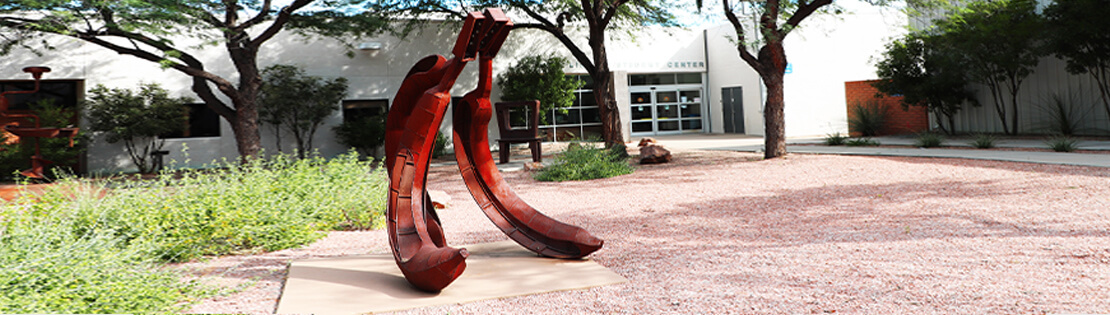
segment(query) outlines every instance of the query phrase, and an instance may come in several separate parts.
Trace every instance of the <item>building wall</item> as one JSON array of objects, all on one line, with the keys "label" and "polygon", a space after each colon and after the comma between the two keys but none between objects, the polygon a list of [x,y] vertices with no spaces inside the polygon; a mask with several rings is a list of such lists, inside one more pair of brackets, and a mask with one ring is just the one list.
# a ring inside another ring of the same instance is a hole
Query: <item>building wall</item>
[{"label": "building wall", "polygon": [[[1083,135],[1110,135],[1110,114],[1103,108],[1096,83],[1088,74],[1076,75],[1068,73],[1065,68],[1066,62],[1053,57],[1046,57],[1042,59],[1033,72],[1022,84],[1018,94],[1019,132],[1025,134],[1049,134],[1055,132],[1049,122],[1055,114],[1054,98],[1058,96],[1065,101],[1065,108],[1075,119]],[[988,86],[976,84],[971,86],[981,106],[977,107],[967,106],[954,117],[956,131],[962,133],[1003,133],[1002,123],[997,113]],[[1010,108],[1010,99],[1008,92],[1004,98],[1008,115],[1014,110]],[[1011,121],[1007,117],[1007,125]]]},{"label": "building wall", "polygon": [[880,130],[879,135],[886,135],[909,134],[924,132],[929,130],[929,120],[928,113],[924,107],[914,106],[906,108],[901,105],[902,97],[882,95],[871,85],[879,80],[845,82],[846,99],[848,108],[846,117],[851,118],[853,114],[851,108],[857,104],[867,104],[874,102],[886,108],[888,115],[884,127]]},{"label": "building wall", "polygon": [[[626,139],[629,135],[630,105],[627,77],[632,74],[685,72],[703,74],[703,131],[723,133],[720,93],[723,87],[743,86],[745,134],[763,135],[762,111],[762,85],[758,76],[738,57],[731,26],[719,26],[706,29],[692,29],[647,27],[636,31],[634,36],[624,32],[611,32],[607,40],[611,69],[615,74],[615,89]],[[788,136],[819,135],[839,130],[846,131],[843,81],[873,78],[874,69],[866,62],[881,45],[879,41],[902,21],[875,13],[873,7],[861,5],[856,15],[806,21],[802,30],[794,32],[787,42],[788,55],[795,71],[786,78]],[[413,63],[427,55],[448,53],[454,42],[458,28],[449,24],[431,26],[404,39],[387,36],[361,39],[357,42],[379,42],[383,48],[375,51],[358,51],[349,59],[340,43],[327,39],[306,39],[284,31],[265,45],[259,57],[260,68],[275,64],[292,64],[304,67],[308,74],[327,78],[344,77],[349,80],[348,100],[373,99],[392,99],[403,78]],[[162,69],[156,64],[64,37],[48,36],[48,40],[60,49],[46,52],[41,56],[19,50],[0,60],[0,79],[26,79],[19,69],[28,65],[47,65],[54,69],[45,79],[82,79],[87,89],[102,83],[110,88],[136,88],[140,82],[158,82],[175,96],[195,97],[190,88],[191,78],[173,70]],[[208,163],[237,157],[236,144],[229,123],[221,121],[221,137],[177,139],[167,140],[168,159],[177,162],[176,167],[201,167]],[[562,44],[542,31],[524,29],[513,31],[495,62],[493,71],[500,73],[522,56],[534,54],[562,55],[574,60]],[[96,174],[135,170],[121,145],[107,143],[98,136],[88,150],[88,169]],[[200,51],[191,51],[211,72],[234,81],[237,74],[223,46],[208,46]],[[346,150],[336,142],[330,129],[343,120],[338,110],[318,130],[313,142],[323,156],[333,156]],[[477,67],[467,67],[452,90],[453,95],[463,95],[476,85]],[[275,136],[263,125],[262,142],[267,153],[276,151]],[[567,30],[587,54],[591,53],[580,28]],[[582,66],[572,65],[566,72],[578,74],[586,73]],[[448,135],[452,119],[448,114],[441,129]],[[177,38],[181,47],[191,47],[199,43]],[[292,139],[283,136],[282,148],[294,147]],[[499,101],[499,87],[495,84],[492,91],[493,101]],[[490,138],[496,138],[496,121],[492,121]]]},{"label": "building wall", "polygon": [[[841,15],[815,15],[802,22],[799,28],[790,34],[784,43],[790,68],[784,79],[786,136],[791,137],[821,136],[836,132],[847,133],[847,124],[844,82],[877,79],[873,59],[881,53],[886,42],[895,37],[904,34],[907,21],[906,16],[894,9],[874,6],[861,1],[836,1],[847,12]],[[723,25],[705,30],[711,67],[708,74],[711,95],[710,106],[713,110],[712,132],[723,132],[719,93],[722,87],[742,86],[744,94],[744,115],[746,134],[763,135],[764,88],[758,75],[739,56],[736,46],[736,35],[731,25]],[[746,28],[749,32],[755,28],[751,26]]]}]

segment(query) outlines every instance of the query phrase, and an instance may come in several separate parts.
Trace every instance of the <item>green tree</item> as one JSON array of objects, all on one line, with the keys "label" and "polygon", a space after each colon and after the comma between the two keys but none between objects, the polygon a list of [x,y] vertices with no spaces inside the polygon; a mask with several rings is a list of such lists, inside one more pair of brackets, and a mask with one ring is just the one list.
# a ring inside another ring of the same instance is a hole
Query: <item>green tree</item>
[{"label": "green tree", "polygon": [[1048,46],[1052,53],[1067,62],[1067,70],[1074,74],[1088,73],[1096,81],[1106,113],[1110,118],[1110,32],[1105,31],[1110,29],[1110,0],[1056,0],[1044,10]]},{"label": "green tree", "polygon": [[[527,22],[516,21],[513,29],[535,29],[543,31],[554,37],[570,51],[574,58],[589,74],[593,82],[594,95],[602,121],[602,136],[607,146],[623,144],[622,124],[613,88],[613,77],[609,67],[606,45],[606,35],[609,30],[630,30],[648,25],[675,26],[674,17],[669,11],[676,7],[676,3],[663,0],[590,0],[568,1],[492,0],[453,1],[449,0],[428,0],[422,1],[384,0],[372,9],[380,14],[404,18],[410,26],[420,22],[419,17],[428,14],[448,14],[460,20],[469,12],[491,7],[501,8],[507,12],[522,13],[528,17]],[[589,53],[575,42],[567,29],[586,27]]]},{"label": "green tree", "polygon": [[966,104],[979,105],[971,91],[967,89],[968,81],[963,60],[952,47],[950,43],[946,43],[943,36],[932,36],[921,32],[909,34],[888,44],[881,58],[877,64],[877,74],[881,80],[873,85],[885,95],[903,95],[902,104],[904,108],[910,106],[923,106],[936,117],[940,128],[949,135],[955,133],[954,117]]},{"label": "green tree", "polygon": [[501,100],[506,101],[521,101],[540,100],[540,124],[547,124],[548,115],[542,113],[548,113],[554,108],[563,108],[573,105],[575,98],[574,91],[581,86],[581,82],[565,74],[564,70],[569,63],[567,59],[559,57],[547,57],[535,55],[524,57],[506,71],[498,75],[496,82],[501,89]]},{"label": "green tree", "polygon": [[[783,42],[790,33],[799,27],[802,21],[816,13],[840,13],[839,9],[831,5],[833,0],[792,1],[770,0],[758,1],[742,0],[721,0],[726,17],[735,30],[737,38],[737,49],[741,59],[760,75],[766,89],[766,98],[764,108],[765,140],[765,158],[776,158],[786,154],[785,136],[784,99],[783,79],[788,62]],[[737,15],[738,10],[742,12],[753,12],[754,21],[741,20],[742,15]],[[699,8],[702,0],[697,0]]]},{"label": "green tree", "polygon": [[[1015,134],[1020,131],[1019,120],[1018,94],[1024,79],[1030,75],[1044,53],[1038,46],[1038,41],[1041,40],[1043,24],[1042,19],[1036,12],[1036,0],[1000,0],[988,2],[972,2],[963,9],[942,19],[934,21],[942,36],[965,58],[963,62],[967,67],[971,80],[984,84],[989,88],[994,107],[1002,123],[1002,127],[1007,134]],[[1008,106],[1004,100],[1008,93],[1010,102]]]},{"label": "green tree", "polygon": [[348,87],[347,78],[340,78],[325,80],[319,77],[306,75],[304,70],[298,67],[289,65],[272,65],[262,71],[263,83],[261,88],[259,112],[261,121],[272,127],[277,139],[278,150],[281,151],[281,132],[284,131],[293,136],[297,146],[297,154],[301,159],[313,148],[312,140],[320,124],[339,108],[339,104],[346,95]]},{"label": "green tree", "polygon": [[184,130],[187,111],[185,104],[190,103],[191,99],[184,97],[176,98],[170,97],[168,92],[155,83],[140,84],[139,93],[126,89],[109,89],[102,85],[98,85],[89,91],[90,95],[86,101],[89,129],[98,132],[104,132],[109,143],[122,142],[132,161],[141,173],[145,174],[153,172],[152,153],[162,150],[164,139],[159,139],[160,135],[178,132]]},{"label": "green tree", "polygon": [[[159,1],[111,1],[89,0],[67,1],[7,0],[0,7],[0,54],[17,47],[31,48],[35,38],[45,34],[54,34],[78,39],[119,53],[155,63],[193,78],[192,90],[209,107],[229,122],[233,131],[239,154],[244,158],[256,155],[261,148],[257,107],[257,98],[262,82],[257,60],[264,44],[285,28],[290,28],[299,34],[324,36],[343,40],[376,33],[387,26],[380,18],[366,14],[353,14],[365,1],[330,1],[300,0],[282,1],[283,6],[270,1],[207,0]],[[221,44],[225,47],[238,76],[223,76],[207,69],[195,53],[204,46]],[[181,44],[174,40],[188,37],[203,40],[206,45]],[[213,87],[225,96],[230,104],[217,97]]]}]

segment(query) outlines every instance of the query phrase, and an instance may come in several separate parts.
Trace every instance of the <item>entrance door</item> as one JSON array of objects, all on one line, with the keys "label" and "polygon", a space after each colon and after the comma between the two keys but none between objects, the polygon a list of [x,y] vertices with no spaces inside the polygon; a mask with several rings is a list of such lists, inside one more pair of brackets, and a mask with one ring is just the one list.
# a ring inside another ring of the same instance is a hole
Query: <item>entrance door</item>
[{"label": "entrance door", "polygon": [[633,135],[646,135],[675,134],[687,132],[702,132],[702,111],[701,90],[696,87],[685,87],[671,86],[662,88],[634,89],[631,94],[632,131]]},{"label": "entrance door", "polygon": [[724,117],[724,125],[725,133],[735,133],[744,134],[745,130],[743,114],[742,87],[727,87],[722,89],[722,108]]}]

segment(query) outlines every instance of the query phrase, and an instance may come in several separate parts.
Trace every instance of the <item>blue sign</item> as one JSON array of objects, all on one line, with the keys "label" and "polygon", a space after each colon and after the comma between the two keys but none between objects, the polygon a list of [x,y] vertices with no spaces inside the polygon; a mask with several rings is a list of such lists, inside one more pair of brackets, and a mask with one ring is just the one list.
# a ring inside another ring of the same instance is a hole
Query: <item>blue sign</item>
[{"label": "blue sign", "polygon": [[785,69],[784,74],[791,74],[792,72],[792,64],[790,63],[788,63]]}]

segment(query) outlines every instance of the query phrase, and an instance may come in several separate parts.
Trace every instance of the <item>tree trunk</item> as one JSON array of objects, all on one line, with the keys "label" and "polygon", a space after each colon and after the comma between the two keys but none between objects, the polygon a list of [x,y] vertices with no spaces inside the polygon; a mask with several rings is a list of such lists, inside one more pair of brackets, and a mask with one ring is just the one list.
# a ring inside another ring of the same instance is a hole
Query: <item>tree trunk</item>
[{"label": "tree trunk", "polygon": [[589,43],[593,52],[594,69],[595,73],[591,74],[594,81],[594,96],[599,108],[599,112],[602,123],[602,136],[607,148],[619,144],[624,144],[623,127],[618,106],[615,98],[613,84],[613,76],[609,69],[604,38],[604,29],[591,29]]},{"label": "tree trunk", "polygon": [[262,148],[259,124],[259,116],[257,108],[257,100],[262,82],[261,76],[257,64],[257,51],[245,41],[246,36],[224,35],[228,36],[227,47],[231,58],[240,76],[239,86],[234,96],[230,97],[235,106],[236,118],[232,123],[232,127],[241,161],[246,161],[258,155]]},{"label": "tree trunk", "polygon": [[759,52],[759,60],[764,65],[760,73],[767,91],[767,97],[764,109],[765,139],[765,160],[783,156],[787,153],[785,141],[784,94],[784,74],[787,62],[784,48],[781,42],[768,38],[768,42]]}]

